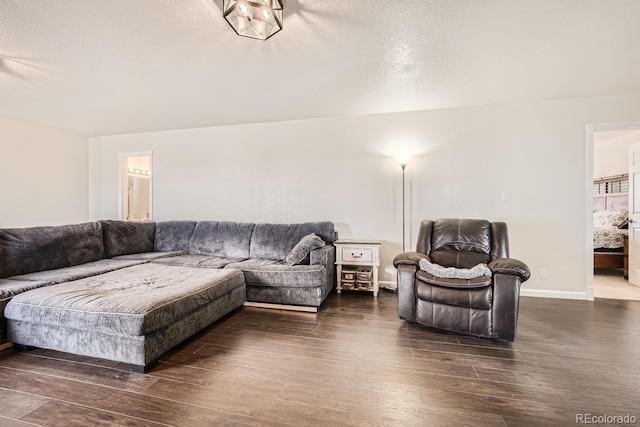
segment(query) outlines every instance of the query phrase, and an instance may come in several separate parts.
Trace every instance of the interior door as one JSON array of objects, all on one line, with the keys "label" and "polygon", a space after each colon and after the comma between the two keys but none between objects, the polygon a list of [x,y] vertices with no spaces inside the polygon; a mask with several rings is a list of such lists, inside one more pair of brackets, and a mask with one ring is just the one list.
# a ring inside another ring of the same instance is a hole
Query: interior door
[{"label": "interior door", "polygon": [[640,285],[640,141],[630,145],[628,153],[629,165],[629,253],[628,257],[629,269],[629,282],[635,285]]}]

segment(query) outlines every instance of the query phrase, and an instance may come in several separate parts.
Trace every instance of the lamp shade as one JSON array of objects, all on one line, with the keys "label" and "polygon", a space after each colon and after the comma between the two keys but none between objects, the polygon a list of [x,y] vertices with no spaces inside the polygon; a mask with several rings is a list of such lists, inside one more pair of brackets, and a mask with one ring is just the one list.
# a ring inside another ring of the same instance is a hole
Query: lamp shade
[{"label": "lamp shade", "polygon": [[282,0],[223,0],[223,15],[226,20],[238,35],[263,40],[267,39],[282,29],[283,17],[283,9]]},{"label": "lamp shade", "polygon": [[411,156],[407,154],[398,154],[400,155],[396,156],[396,160],[403,168],[410,162],[411,158]]}]

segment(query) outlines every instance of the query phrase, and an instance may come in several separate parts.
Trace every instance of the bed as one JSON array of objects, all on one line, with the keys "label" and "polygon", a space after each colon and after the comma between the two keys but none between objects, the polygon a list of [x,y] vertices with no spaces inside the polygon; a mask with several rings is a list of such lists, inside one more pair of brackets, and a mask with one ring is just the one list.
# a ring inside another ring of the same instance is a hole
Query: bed
[{"label": "bed", "polygon": [[628,232],[627,228],[628,222],[628,176],[624,174],[611,177],[605,177],[594,180],[593,244],[594,250],[594,268],[619,268],[623,270],[624,278],[628,277],[627,252]]}]

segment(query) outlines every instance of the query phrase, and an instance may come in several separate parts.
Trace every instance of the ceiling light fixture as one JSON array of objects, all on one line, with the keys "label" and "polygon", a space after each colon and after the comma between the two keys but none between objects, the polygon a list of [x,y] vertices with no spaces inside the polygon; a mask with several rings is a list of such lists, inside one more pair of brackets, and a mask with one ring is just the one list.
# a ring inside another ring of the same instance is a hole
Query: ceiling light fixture
[{"label": "ceiling light fixture", "polygon": [[283,9],[282,0],[223,0],[223,15],[226,20],[238,35],[263,40],[267,39],[282,29],[283,19]]}]

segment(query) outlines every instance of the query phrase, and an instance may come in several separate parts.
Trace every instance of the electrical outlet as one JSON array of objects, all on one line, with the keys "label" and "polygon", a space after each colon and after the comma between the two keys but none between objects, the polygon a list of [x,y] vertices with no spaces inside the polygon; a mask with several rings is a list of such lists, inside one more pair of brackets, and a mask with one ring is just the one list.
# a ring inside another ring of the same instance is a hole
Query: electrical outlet
[{"label": "electrical outlet", "polygon": [[547,277],[547,272],[546,268],[540,268],[539,271],[539,278],[542,279],[546,279]]}]

